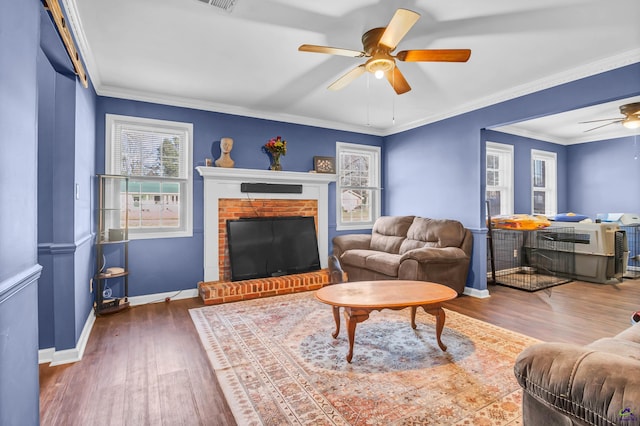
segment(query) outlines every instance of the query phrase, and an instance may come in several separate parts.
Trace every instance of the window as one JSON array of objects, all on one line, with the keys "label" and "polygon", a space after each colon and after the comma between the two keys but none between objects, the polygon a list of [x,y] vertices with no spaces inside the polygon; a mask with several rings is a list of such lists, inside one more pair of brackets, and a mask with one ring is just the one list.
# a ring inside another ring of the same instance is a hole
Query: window
[{"label": "window", "polygon": [[371,228],[376,219],[380,216],[380,148],[371,146],[353,144],[337,142],[336,147],[337,163],[338,167],[337,172],[338,176],[336,192],[337,196],[337,230],[366,229]]},{"label": "window", "polygon": [[106,114],[106,125],[105,173],[109,174],[129,176],[129,235],[130,239],[181,237],[192,235],[192,144],[193,124]]},{"label": "window", "polygon": [[504,215],[509,215],[514,213],[513,164],[513,146],[491,142],[486,142],[486,199],[489,203],[489,212],[491,216]]},{"label": "window", "polygon": [[532,166],[532,213],[541,215],[554,216],[557,212],[557,175],[556,171],[557,163],[557,158],[556,153],[536,150],[531,150]]}]

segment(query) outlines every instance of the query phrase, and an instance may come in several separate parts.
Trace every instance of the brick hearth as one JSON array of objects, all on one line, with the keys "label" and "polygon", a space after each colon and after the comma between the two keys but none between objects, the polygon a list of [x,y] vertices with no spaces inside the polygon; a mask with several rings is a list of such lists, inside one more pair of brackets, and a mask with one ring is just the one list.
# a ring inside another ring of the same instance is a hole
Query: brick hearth
[{"label": "brick hearth", "polygon": [[297,292],[316,290],[330,283],[331,281],[331,275],[328,269],[323,269],[319,271],[300,274],[232,282],[226,281],[198,282],[199,294],[206,305],[211,305],[272,296]]}]

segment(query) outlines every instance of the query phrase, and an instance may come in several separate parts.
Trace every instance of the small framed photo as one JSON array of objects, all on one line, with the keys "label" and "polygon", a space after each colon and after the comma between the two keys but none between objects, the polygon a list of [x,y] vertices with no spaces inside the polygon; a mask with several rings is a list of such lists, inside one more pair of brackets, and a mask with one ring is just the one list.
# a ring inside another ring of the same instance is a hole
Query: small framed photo
[{"label": "small framed photo", "polygon": [[318,173],[326,173],[335,174],[335,157],[313,156],[314,164],[314,170]]}]

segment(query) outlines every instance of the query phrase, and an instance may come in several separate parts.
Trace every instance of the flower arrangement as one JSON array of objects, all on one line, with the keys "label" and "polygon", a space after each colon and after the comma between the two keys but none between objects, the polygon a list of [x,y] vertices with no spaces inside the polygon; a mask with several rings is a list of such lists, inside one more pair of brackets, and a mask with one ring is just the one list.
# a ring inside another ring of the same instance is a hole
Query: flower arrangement
[{"label": "flower arrangement", "polygon": [[274,156],[286,155],[287,148],[287,144],[286,140],[283,140],[281,136],[278,136],[269,140],[263,147],[263,151]]},{"label": "flower arrangement", "polygon": [[287,142],[283,140],[281,136],[276,136],[278,137],[270,139],[264,146],[263,144],[262,150],[270,156],[271,163],[269,169],[279,171],[283,169],[280,163],[280,155],[286,155],[287,147]]}]

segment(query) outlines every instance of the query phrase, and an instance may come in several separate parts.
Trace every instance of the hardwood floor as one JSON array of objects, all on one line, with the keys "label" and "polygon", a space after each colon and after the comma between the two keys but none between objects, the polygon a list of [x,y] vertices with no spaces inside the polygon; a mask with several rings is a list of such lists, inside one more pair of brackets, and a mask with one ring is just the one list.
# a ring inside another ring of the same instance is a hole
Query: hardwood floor
[{"label": "hardwood floor", "polygon": [[[133,307],[124,312],[97,318],[81,362],[53,367],[40,365],[40,407],[41,425],[236,425],[233,417],[208,362],[188,312],[190,308],[204,306],[198,298]],[[575,282],[532,293],[501,286],[489,286],[491,297],[484,299],[462,296],[446,304],[446,308],[546,341],[559,341],[585,344],[598,338],[613,335],[629,327],[632,312],[640,309],[640,279],[625,280],[621,284],[609,285]]]}]

